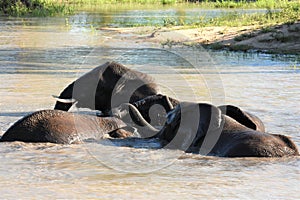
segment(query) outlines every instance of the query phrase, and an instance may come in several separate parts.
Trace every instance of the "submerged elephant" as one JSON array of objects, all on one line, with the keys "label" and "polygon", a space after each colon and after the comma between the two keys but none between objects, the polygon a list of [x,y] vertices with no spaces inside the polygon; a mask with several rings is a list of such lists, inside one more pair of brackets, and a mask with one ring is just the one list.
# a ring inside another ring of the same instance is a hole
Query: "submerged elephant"
[{"label": "submerged elephant", "polygon": [[[198,153],[206,155],[211,155],[229,157],[273,157],[292,156],[299,155],[298,149],[291,139],[283,135],[271,134],[260,131],[247,127],[247,125],[240,123],[228,115],[224,115],[220,109],[210,104],[184,103],[179,104],[175,109],[168,113],[167,121],[165,125],[156,136],[165,142],[166,147],[173,148],[178,148],[189,152]],[[246,116],[241,115],[242,118]]]},{"label": "submerged elephant", "polygon": [[127,68],[124,66],[115,62],[108,62],[85,74],[69,85],[63,90],[59,96],[54,109],[68,111],[75,102],[77,107],[88,108],[101,111],[107,116],[112,107],[118,106],[123,103],[132,103],[149,96],[157,94],[159,90],[157,85],[152,77],[146,74]]},{"label": "submerged elephant", "polygon": [[[179,101],[173,98],[169,97],[165,95],[157,94],[159,95],[155,95],[149,96],[143,99],[136,102],[132,103],[139,111],[146,121],[156,126],[163,126],[166,120],[166,114],[170,111],[177,105],[179,104]],[[140,125],[144,125],[143,124],[139,124],[138,121],[134,121]],[[135,118],[133,117],[133,119],[137,119]]]},{"label": "submerged elephant", "polygon": [[131,129],[121,120],[115,117],[99,117],[92,115],[87,115],[79,114],[56,110],[41,110],[43,111],[38,111],[24,117],[18,121],[5,132],[0,140],[1,142],[10,141],[37,142],[46,142],[68,144],[79,143],[85,140],[92,139],[98,140],[103,138],[107,133],[110,137],[117,138],[123,138],[133,136]]},{"label": "submerged elephant", "polygon": [[119,106],[112,109],[111,115],[116,116],[120,118],[125,122],[130,124],[136,128],[141,136],[141,137],[145,138],[149,137],[154,134],[155,134],[159,131],[157,128],[161,127],[165,124],[166,118],[166,114],[174,108],[174,106],[178,105],[179,101],[173,98],[163,95],[159,94],[157,95],[152,95],[131,104],[128,103],[124,103]]}]

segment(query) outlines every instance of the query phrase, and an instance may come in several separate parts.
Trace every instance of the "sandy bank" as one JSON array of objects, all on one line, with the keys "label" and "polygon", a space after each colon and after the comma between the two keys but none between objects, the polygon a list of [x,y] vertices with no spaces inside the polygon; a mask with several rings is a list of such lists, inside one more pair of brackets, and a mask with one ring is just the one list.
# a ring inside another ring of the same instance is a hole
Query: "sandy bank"
[{"label": "sandy bank", "polygon": [[149,27],[127,28],[104,28],[101,30],[113,31],[122,34],[130,35],[132,40],[133,38],[137,42],[152,42],[159,43],[163,45],[171,45],[177,43],[200,44],[213,49],[227,49],[237,51],[259,51],[271,53],[300,54],[300,20],[297,23],[289,25],[278,25],[265,28],[251,26],[243,27],[208,27],[189,29],[183,29],[182,27],[170,28],[157,28]]}]

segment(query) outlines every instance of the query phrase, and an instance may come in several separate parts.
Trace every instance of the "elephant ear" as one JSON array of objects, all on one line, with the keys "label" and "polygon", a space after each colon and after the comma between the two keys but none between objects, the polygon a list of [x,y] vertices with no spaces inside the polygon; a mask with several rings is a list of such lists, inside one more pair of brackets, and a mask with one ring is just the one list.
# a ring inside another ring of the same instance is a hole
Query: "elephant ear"
[{"label": "elephant ear", "polygon": [[[235,106],[231,105],[224,105],[217,107],[221,110],[222,114],[226,115],[232,118],[241,124],[245,126],[254,130],[258,130],[259,128],[259,126],[263,126],[263,125],[260,119],[255,116],[248,113]],[[259,130],[264,132],[264,129],[265,128],[260,128],[263,129],[263,130]]]}]

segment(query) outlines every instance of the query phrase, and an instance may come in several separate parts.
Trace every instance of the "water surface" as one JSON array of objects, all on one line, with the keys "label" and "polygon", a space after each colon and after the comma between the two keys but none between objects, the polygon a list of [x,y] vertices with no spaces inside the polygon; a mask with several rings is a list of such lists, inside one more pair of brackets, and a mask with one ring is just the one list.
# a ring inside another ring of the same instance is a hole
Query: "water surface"
[{"label": "water surface", "polygon": [[[300,111],[299,107],[300,97],[300,69],[292,66],[299,66],[299,57],[293,56],[223,52],[208,52],[203,49],[189,49],[183,48],[163,49],[158,45],[137,43],[126,35],[116,35],[112,32],[97,30],[92,31],[86,22],[81,26],[67,26],[64,18],[38,19],[14,19],[0,18],[0,131],[4,132],[17,120],[28,113],[42,109],[52,109],[55,102],[51,95],[60,93],[63,88],[82,74],[107,61],[115,60],[131,68],[151,74],[160,84],[163,92],[179,99],[206,102],[211,102],[217,105],[224,104],[234,104],[259,116],[264,122],[268,132],[290,135],[299,147],[300,145]],[[164,149],[158,150],[141,148],[144,144],[155,148],[156,142],[135,144],[135,148],[116,146],[108,141],[81,145],[27,144],[18,142],[0,144],[0,187],[1,197],[10,199],[21,198],[77,198],[126,199],[155,199],[159,198],[174,199],[184,198],[191,199],[299,199],[300,158],[219,158],[188,154],[178,151]]]}]

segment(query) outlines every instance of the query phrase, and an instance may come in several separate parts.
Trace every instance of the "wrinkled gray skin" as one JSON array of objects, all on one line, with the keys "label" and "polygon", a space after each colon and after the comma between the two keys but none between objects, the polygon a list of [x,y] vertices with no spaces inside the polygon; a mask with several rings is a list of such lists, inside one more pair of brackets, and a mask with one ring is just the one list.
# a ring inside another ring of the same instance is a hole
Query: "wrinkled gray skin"
[{"label": "wrinkled gray skin", "polygon": [[[104,115],[108,115],[112,107],[116,107],[124,103],[132,103],[149,96],[157,94],[159,90],[157,85],[152,77],[148,75],[128,68],[116,62],[108,62],[85,74],[69,85],[62,91],[58,98],[58,99],[62,99],[57,101],[54,109],[68,111],[76,100],[76,107],[102,111]],[[72,102],[67,102],[72,99]]]},{"label": "wrinkled gray skin", "polygon": [[256,131],[265,132],[265,127],[262,121],[256,116],[248,112],[244,111],[237,107],[232,105],[223,105],[217,107],[221,110],[222,114],[226,115],[232,118],[241,124]]},{"label": "wrinkled gray skin", "polygon": [[133,133],[126,130],[128,128],[126,124],[118,118],[112,117],[99,117],[92,115],[87,115],[79,114],[56,110],[41,110],[43,111],[38,111],[24,117],[18,121],[5,132],[0,141],[4,142],[7,141],[39,142],[61,143],[64,144],[80,143],[85,140],[92,139],[97,140],[102,139],[105,134],[109,134],[111,137],[118,138],[125,138],[133,135]]},{"label": "wrinkled gray skin", "polygon": [[187,152],[198,153],[206,155],[210,155],[226,157],[273,157],[294,156],[299,155],[298,149],[291,139],[283,135],[271,134],[252,129],[240,123],[228,115],[224,115],[220,109],[210,104],[205,104],[189,103],[185,102],[178,105],[175,109],[168,113],[167,121],[165,125],[157,135],[157,137],[164,141],[166,147],[184,150]]},{"label": "wrinkled gray skin", "polygon": [[120,118],[125,122],[132,125],[137,129],[139,133],[142,138],[146,138],[152,136],[158,132],[157,128],[161,127],[165,124],[166,120],[166,114],[173,109],[173,107],[179,104],[179,101],[173,98],[163,95],[159,94],[157,95],[152,95],[131,104],[132,106],[127,105],[129,104],[122,104],[118,107],[112,109],[111,116],[116,116]]}]

